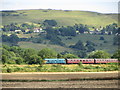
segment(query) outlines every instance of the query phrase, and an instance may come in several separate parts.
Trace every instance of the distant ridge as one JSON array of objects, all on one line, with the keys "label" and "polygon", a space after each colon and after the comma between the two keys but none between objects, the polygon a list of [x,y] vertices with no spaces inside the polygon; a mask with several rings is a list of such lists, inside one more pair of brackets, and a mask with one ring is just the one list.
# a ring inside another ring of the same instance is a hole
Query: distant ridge
[{"label": "distant ridge", "polygon": [[[45,9],[27,9],[25,10],[2,10],[0,13],[7,13],[5,14],[7,15],[2,17],[3,23],[3,25],[13,23],[20,23],[29,22],[33,22],[37,23],[40,22],[40,23],[47,19],[52,19],[56,20],[59,26],[66,26],[70,25],[69,26],[73,25],[77,23],[78,24],[86,24],[90,26],[96,26],[94,27],[105,26],[109,24],[116,23],[117,23],[117,14],[113,13],[107,13],[105,14],[96,12],[88,11],[71,10],[61,10]],[[8,11],[9,13],[7,16]]]}]

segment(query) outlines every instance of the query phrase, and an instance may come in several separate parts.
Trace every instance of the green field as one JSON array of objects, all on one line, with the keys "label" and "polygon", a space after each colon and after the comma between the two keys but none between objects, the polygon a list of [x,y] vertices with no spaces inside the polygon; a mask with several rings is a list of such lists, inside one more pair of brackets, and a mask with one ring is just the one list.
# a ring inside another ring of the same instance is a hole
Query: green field
[{"label": "green field", "polygon": [[44,48],[48,48],[53,49],[58,52],[67,51],[72,52],[70,51],[74,51],[72,49],[63,47],[61,46],[56,45],[44,44],[40,44],[29,42],[19,42],[18,45],[23,48],[32,48],[38,50],[40,50]]},{"label": "green field", "polygon": [[[32,22],[36,22],[36,23],[40,22],[40,23],[44,21],[46,19],[51,20],[49,19],[53,19],[57,21],[59,27],[60,26],[68,26],[68,25],[70,26],[76,24],[74,23],[79,24],[86,24],[90,26],[96,26],[94,27],[105,26],[109,24],[116,23],[117,23],[117,16],[116,14],[112,15],[114,14],[105,15],[107,14],[102,14],[94,12],[82,11],[72,11],[56,10],[19,10],[16,12],[9,12],[10,15],[8,16],[4,16],[2,17],[3,23],[2,21],[3,25],[13,23],[17,22],[16,23]],[[13,14],[17,14],[19,16],[12,16]],[[7,13],[6,11],[5,13]]]}]

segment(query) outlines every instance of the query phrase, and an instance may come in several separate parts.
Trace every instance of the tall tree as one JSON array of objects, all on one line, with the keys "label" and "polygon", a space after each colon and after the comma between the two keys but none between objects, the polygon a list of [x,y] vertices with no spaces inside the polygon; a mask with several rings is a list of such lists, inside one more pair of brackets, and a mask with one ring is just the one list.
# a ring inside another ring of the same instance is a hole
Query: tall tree
[{"label": "tall tree", "polygon": [[38,54],[42,59],[47,58],[56,58],[57,57],[57,53],[53,50],[48,48],[46,48],[42,49],[42,50],[38,52]]},{"label": "tall tree", "polygon": [[74,48],[80,50],[86,50],[85,46],[84,46],[82,41],[80,39],[75,45],[71,45],[70,48]]},{"label": "tall tree", "polygon": [[89,58],[110,58],[110,54],[104,51],[100,50],[95,50],[97,51],[94,51],[89,54]]}]

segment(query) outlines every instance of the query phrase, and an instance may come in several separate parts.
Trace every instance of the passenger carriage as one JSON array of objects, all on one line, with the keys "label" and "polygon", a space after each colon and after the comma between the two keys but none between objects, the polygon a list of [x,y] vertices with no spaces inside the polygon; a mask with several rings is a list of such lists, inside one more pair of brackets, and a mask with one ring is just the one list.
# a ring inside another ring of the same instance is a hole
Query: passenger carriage
[{"label": "passenger carriage", "polygon": [[65,59],[59,59],[55,58],[57,59],[45,59],[45,63],[48,64],[66,64],[66,63]]},{"label": "passenger carriage", "polygon": [[116,59],[95,59],[95,63],[118,63],[118,60]]},{"label": "passenger carriage", "polygon": [[76,64],[81,62],[84,63],[94,63],[94,59],[68,59],[66,60],[67,62],[65,63],[70,64]]}]

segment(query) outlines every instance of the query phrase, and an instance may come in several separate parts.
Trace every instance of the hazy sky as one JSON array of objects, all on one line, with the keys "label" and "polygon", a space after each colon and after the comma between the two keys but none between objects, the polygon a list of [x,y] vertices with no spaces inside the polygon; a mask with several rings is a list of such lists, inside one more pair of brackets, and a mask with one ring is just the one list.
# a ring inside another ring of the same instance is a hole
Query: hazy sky
[{"label": "hazy sky", "polygon": [[47,8],[54,9],[70,10],[77,10],[92,11],[104,13],[117,13],[118,11],[118,1],[120,0],[0,0],[0,10],[13,10],[28,9],[49,9]]}]

